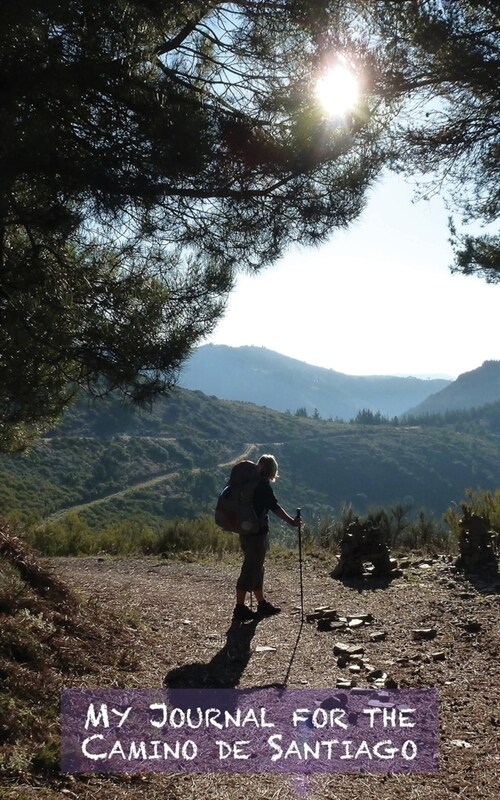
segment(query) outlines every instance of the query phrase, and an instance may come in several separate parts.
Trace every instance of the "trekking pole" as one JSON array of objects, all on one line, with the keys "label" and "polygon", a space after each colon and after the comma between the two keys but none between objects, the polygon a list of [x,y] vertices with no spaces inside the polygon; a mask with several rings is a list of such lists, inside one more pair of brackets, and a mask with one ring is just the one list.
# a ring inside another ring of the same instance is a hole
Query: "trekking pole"
[{"label": "trekking pole", "polygon": [[299,560],[300,589],[300,595],[301,617],[301,623],[305,622],[304,621],[304,612],[303,589],[302,564],[302,550],[301,527],[301,509],[297,507],[297,516],[299,520],[298,533]]}]

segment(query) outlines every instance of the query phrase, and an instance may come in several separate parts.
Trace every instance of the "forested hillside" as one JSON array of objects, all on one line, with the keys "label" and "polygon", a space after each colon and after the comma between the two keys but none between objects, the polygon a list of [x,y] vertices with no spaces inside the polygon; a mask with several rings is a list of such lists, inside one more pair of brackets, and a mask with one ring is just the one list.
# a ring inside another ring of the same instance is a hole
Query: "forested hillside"
[{"label": "forested hillside", "polygon": [[500,361],[489,360],[483,363],[481,367],[462,374],[452,383],[446,386],[436,393],[432,394],[411,411],[416,415],[442,413],[448,411],[474,408],[500,400]]},{"label": "forested hillside", "polygon": [[31,522],[61,515],[72,509],[96,528],[113,522],[140,518],[146,522],[178,516],[191,517],[213,510],[216,496],[228,473],[228,464],[236,458],[272,451],[279,460],[281,476],[275,488],[279,499],[292,510],[300,505],[308,519],[350,503],[361,514],[374,507],[403,503],[417,513],[421,507],[440,515],[453,502],[460,502],[467,488],[496,489],[500,484],[500,439],[497,431],[499,414],[488,407],[484,426],[481,411],[446,422],[438,417],[424,425],[390,424],[377,416],[365,417],[370,424],[339,424],[274,411],[249,404],[220,401],[197,392],[179,389],[149,412],[135,412],[117,400],[109,399],[90,404],[83,399],[64,419],[62,425],[25,454],[0,458],[0,514]]}]

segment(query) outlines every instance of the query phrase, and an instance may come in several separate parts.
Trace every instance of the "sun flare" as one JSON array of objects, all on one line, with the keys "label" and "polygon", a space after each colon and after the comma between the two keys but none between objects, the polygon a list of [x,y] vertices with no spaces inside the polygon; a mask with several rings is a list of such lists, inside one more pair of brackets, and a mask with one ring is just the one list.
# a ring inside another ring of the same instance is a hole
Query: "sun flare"
[{"label": "sun flare", "polygon": [[355,74],[342,64],[338,64],[328,69],[318,80],[315,89],[315,94],[326,113],[331,116],[341,116],[355,106],[359,99],[360,93],[360,88],[358,79]]}]

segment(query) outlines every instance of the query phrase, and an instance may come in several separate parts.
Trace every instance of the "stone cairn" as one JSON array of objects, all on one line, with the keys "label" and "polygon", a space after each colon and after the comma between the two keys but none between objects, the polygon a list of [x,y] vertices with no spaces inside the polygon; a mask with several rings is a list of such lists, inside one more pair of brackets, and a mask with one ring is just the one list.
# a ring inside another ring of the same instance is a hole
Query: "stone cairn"
[{"label": "stone cairn", "polygon": [[459,521],[460,532],[459,537],[459,548],[460,554],[455,563],[456,567],[466,572],[489,571],[497,572],[498,568],[495,549],[497,534],[489,529],[485,519],[465,506],[461,506],[464,514]]},{"label": "stone cairn", "polygon": [[[376,577],[396,577],[402,574],[395,559],[391,558],[389,547],[384,542],[379,528],[373,526],[370,521],[362,522],[357,518],[348,525],[340,541],[340,553],[338,562],[332,573],[333,578],[361,578],[365,575]],[[365,570],[365,564],[371,565],[371,569]]]}]

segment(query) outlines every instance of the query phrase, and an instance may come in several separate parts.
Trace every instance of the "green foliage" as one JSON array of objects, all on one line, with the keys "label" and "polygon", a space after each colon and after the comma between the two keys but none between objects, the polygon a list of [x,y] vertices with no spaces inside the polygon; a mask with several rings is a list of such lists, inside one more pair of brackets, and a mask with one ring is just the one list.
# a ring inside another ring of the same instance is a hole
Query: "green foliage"
[{"label": "green foliage", "polygon": [[[425,551],[434,550],[446,551],[453,546],[453,540],[448,529],[430,513],[421,509],[416,518],[409,517],[410,508],[398,505],[393,508],[385,509],[380,507],[369,509],[364,519],[380,530],[383,540],[394,552],[417,549]],[[314,520],[313,526],[308,528],[310,543],[325,549],[338,552],[340,541],[349,524],[358,517],[352,506],[344,506],[337,516],[332,513],[324,514]]]},{"label": "green foliage", "polygon": [[499,439],[494,435],[495,407],[450,416],[450,423],[428,418],[418,425],[335,423],[300,417],[242,403],[225,402],[186,390],[176,390],[170,399],[157,403],[150,414],[129,412],[118,399],[108,398],[102,406],[81,400],[56,431],[25,453],[0,456],[0,514],[36,527],[42,519],[51,525],[71,512],[94,531],[140,519],[146,527],[177,518],[195,519],[201,514],[212,515],[217,496],[228,476],[230,464],[244,454],[254,458],[263,452],[274,452],[280,465],[280,478],[275,487],[278,500],[287,509],[302,507],[305,520],[320,516],[322,509],[336,509],[350,505],[360,515],[375,507],[410,507],[412,516],[422,507],[435,514],[442,514],[453,500],[457,503],[468,487],[493,491],[500,485]]},{"label": "green foliage", "polygon": [[[402,172],[425,175],[422,194],[444,193],[451,210],[461,215],[465,222],[498,223],[500,196],[498,192],[498,133],[499,111],[498,88],[500,78],[498,26],[498,4],[489,0],[455,0],[449,3],[433,1],[424,3],[372,3],[374,23],[387,47],[387,54],[392,60],[391,72],[385,76],[384,94],[397,95],[405,99],[401,117],[391,132],[396,165]],[[498,233],[489,232],[476,236],[456,234],[456,222],[450,222],[451,239],[455,252],[455,269],[466,274],[477,273],[492,283],[500,280],[500,241]]]},{"label": "green foliage", "polygon": [[354,420],[352,420],[353,424],[371,425],[375,425],[388,424],[389,420],[381,415],[380,410],[375,413],[368,409],[361,409],[357,414]]},{"label": "green foliage", "polygon": [[476,490],[470,489],[465,492],[465,499],[459,504],[448,508],[444,516],[446,522],[450,528],[453,535],[457,540],[460,532],[459,521],[463,515],[463,507],[466,506],[470,508],[472,512],[484,518],[489,528],[500,534],[500,488],[494,491]]},{"label": "green foliage", "polygon": [[109,524],[102,528],[93,528],[77,514],[68,514],[62,520],[35,527],[27,531],[26,537],[31,547],[47,556],[114,555],[128,555],[132,554],[178,556],[187,551],[191,551],[199,555],[212,554],[221,555],[225,552],[240,551],[239,538],[233,534],[225,533],[218,528],[211,517],[201,515],[195,519],[174,519],[162,522],[159,518],[151,518],[149,523],[141,516],[132,517],[128,520]]},{"label": "green foliage", "polygon": [[[367,191],[385,166],[438,176],[430,191],[451,180],[450,202],[469,219],[491,222],[497,219],[498,52],[496,8],[492,2],[408,3],[325,0],[306,10],[298,3],[164,3],[38,0],[31,3],[6,3],[0,35],[0,105],[2,113],[0,216],[0,449],[16,451],[51,426],[82,385],[102,394],[117,388],[139,405],[170,389],[193,346],[211,331],[221,315],[237,269],[257,270],[276,260],[291,242],[316,244],[360,215]],[[319,108],[314,91],[316,81],[336,52],[363,78],[363,100],[337,125]],[[497,279],[499,238],[457,239],[458,269]]]},{"label": "green foliage", "polygon": [[316,112],[309,89],[317,59],[314,22],[299,22],[278,2],[264,11],[249,4],[237,9],[225,4],[119,2],[38,2],[7,5],[0,37],[0,103],[2,110],[0,245],[2,335],[0,341],[0,448],[16,450],[53,423],[81,386],[97,386],[97,393],[118,388],[138,404],[169,390],[193,345],[213,330],[233,282],[233,269],[245,266],[256,269],[276,259],[290,240],[317,241],[360,213],[364,192],[381,166],[376,126],[367,107],[357,112],[341,132]]}]

